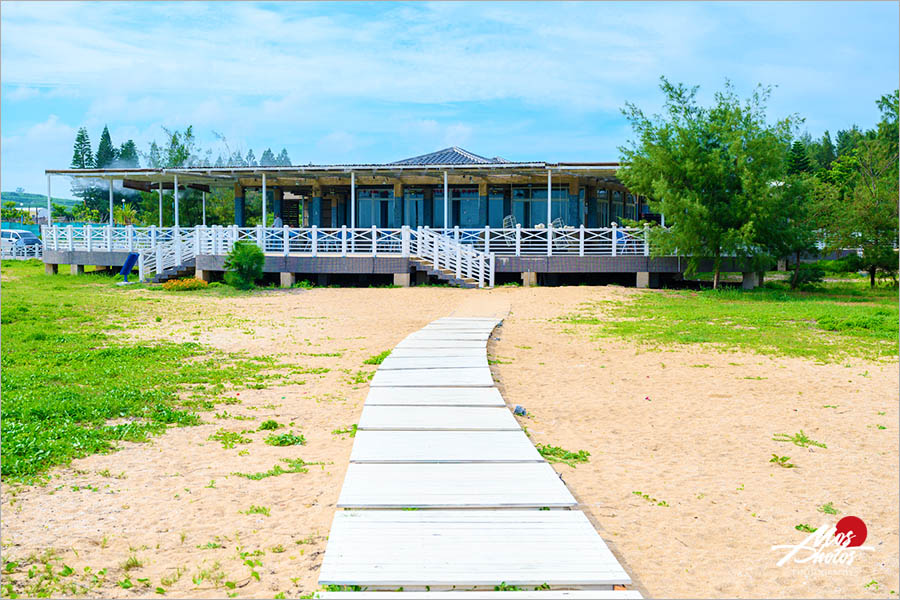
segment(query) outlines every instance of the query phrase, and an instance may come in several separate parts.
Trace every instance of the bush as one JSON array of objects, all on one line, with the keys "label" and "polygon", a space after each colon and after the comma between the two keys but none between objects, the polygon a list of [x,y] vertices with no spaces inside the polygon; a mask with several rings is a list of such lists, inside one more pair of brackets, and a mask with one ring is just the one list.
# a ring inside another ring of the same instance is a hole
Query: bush
[{"label": "bush", "polygon": [[262,279],[263,268],[265,257],[261,249],[254,243],[243,241],[235,243],[225,262],[226,273],[225,278],[226,283],[238,289],[252,289],[258,280]]},{"label": "bush", "polygon": [[163,289],[171,291],[186,291],[206,288],[208,285],[207,281],[195,278],[172,279],[163,283]]},{"label": "bush", "polygon": [[824,276],[824,271],[819,266],[813,265],[800,265],[800,267],[792,271],[789,280],[790,287],[793,289],[804,286],[812,285],[821,282]]}]

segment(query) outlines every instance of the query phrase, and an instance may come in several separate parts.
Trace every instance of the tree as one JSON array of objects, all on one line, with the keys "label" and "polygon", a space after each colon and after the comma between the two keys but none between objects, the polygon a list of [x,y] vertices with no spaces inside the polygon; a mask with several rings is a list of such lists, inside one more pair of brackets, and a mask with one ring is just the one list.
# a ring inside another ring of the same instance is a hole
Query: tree
[{"label": "tree", "polygon": [[94,167],[94,160],[91,147],[91,144],[86,127],[80,127],[77,133],[75,141],[71,168],[76,169],[86,169]]},{"label": "tree", "polygon": [[792,175],[803,173],[807,173],[811,171],[809,159],[806,151],[806,147],[801,141],[797,140],[791,145],[788,159],[787,174]]},{"label": "tree", "polygon": [[278,166],[277,160],[274,154],[270,148],[267,148],[263,153],[260,158],[259,162],[259,166],[265,167],[272,166]]},{"label": "tree", "polygon": [[145,157],[148,163],[148,166],[154,168],[158,168],[162,167],[162,158],[160,149],[158,145],[155,140],[151,142],[149,153]]},{"label": "tree", "polygon": [[114,207],[114,221],[121,225],[128,225],[135,224],[137,220],[137,211],[133,206],[129,204]]},{"label": "tree", "polygon": [[759,86],[749,99],[741,101],[728,81],[723,92],[716,92],[713,107],[699,106],[696,99],[698,88],[671,83],[663,77],[660,86],[665,96],[665,114],[648,117],[634,104],[628,103],[623,111],[638,138],[621,149],[623,166],[617,175],[633,193],[649,197],[652,210],[666,214],[668,229],[654,229],[654,251],[661,254],[677,253],[688,258],[688,272],[696,272],[700,258],[713,259],[714,287],[718,287],[723,255],[742,257],[760,266],[770,258],[770,250],[765,246],[766,234],[760,229],[775,220],[782,207],[781,188],[772,183],[783,180],[785,152],[799,118],[792,116],[770,125],[766,122],[765,111],[771,88]]},{"label": "tree", "polygon": [[844,156],[852,151],[863,137],[862,133],[856,125],[854,125],[848,130],[839,130],[836,137],[837,149],[837,156]]},{"label": "tree", "polygon": [[71,220],[74,218],[72,212],[63,205],[58,204],[54,202],[52,205],[52,219]]},{"label": "tree", "polygon": [[173,131],[163,128],[168,138],[163,157],[163,167],[189,167],[194,165],[197,159],[195,152],[195,147],[196,141],[193,135],[192,126],[188,126],[184,132]]},{"label": "tree", "polygon": [[276,160],[277,162],[277,166],[292,166],[291,161],[285,148],[283,148],[279,154]]},{"label": "tree", "polygon": [[254,167],[258,166],[254,153],[252,149],[250,149],[247,154],[245,161],[248,167]]},{"label": "tree", "polygon": [[126,168],[136,168],[140,166],[137,148],[133,140],[129,139],[127,142],[123,143],[118,152],[118,158],[117,165]]},{"label": "tree", "polygon": [[815,158],[817,164],[820,169],[829,170],[835,158],[835,148],[832,142],[829,131],[827,129],[824,133],[821,141],[817,148]]},{"label": "tree", "polygon": [[117,153],[115,148],[112,143],[110,134],[107,126],[104,126],[101,136],[95,160],[95,164],[96,168],[105,168],[113,165],[117,158]]}]

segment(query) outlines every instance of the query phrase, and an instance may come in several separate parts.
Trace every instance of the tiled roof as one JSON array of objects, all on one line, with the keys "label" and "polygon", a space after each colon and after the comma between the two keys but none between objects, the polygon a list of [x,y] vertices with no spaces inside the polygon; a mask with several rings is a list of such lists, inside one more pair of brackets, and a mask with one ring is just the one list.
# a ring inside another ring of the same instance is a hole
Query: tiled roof
[{"label": "tiled roof", "polygon": [[463,149],[454,146],[426,154],[394,162],[388,164],[399,165],[449,165],[482,164],[507,163],[508,161],[499,157],[488,158],[474,154]]}]

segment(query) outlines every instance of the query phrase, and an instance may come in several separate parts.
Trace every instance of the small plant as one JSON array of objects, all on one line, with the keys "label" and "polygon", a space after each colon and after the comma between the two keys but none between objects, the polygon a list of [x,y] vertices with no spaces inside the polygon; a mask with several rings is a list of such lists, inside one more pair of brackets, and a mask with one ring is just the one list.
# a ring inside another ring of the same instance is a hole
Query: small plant
[{"label": "small plant", "polygon": [[788,281],[792,290],[801,287],[809,286],[821,283],[824,277],[824,272],[820,267],[812,265],[801,265],[792,271]]},{"label": "small plant", "polygon": [[835,515],[840,512],[834,507],[832,502],[827,502],[816,509],[824,514]]},{"label": "small plant", "polygon": [[295,435],[291,430],[290,432],[278,435],[272,434],[267,437],[265,441],[266,444],[274,446],[283,446],[304,445],[306,441],[304,435]]},{"label": "small plant", "polygon": [[363,361],[363,364],[370,365],[379,365],[389,356],[391,352],[390,350],[386,350]]},{"label": "small plant", "polygon": [[136,568],[140,568],[143,564],[141,560],[137,558],[136,554],[132,554],[122,563],[121,568],[126,572]]},{"label": "small plant", "polygon": [[247,290],[253,288],[258,280],[262,279],[265,256],[262,250],[255,243],[240,241],[235,243],[226,258],[224,265],[227,270],[225,274],[225,280],[227,284],[238,289]]},{"label": "small plant", "polygon": [[234,448],[236,444],[248,444],[252,442],[252,440],[243,436],[237,432],[232,432],[219,429],[217,432],[209,436],[209,441],[217,441],[221,442],[224,449],[230,449]]},{"label": "small plant", "polygon": [[268,507],[255,505],[251,505],[247,511],[239,511],[243,514],[249,515],[254,514],[261,514],[265,516],[270,516],[270,510]]},{"label": "small plant", "polygon": [[772,457],[769,462],[774,463],[781,467],[786,468],[794,468],[795,465],[789,462],[790,456],[779,456],[776,454],[772,454]]},{"label": "small plant", "polygon": [[795,526],[796,530],[807,533],[811,533],[816,532],[817,528],[812,527],[807,524],[799,524]]},{"label": "small plant", "polygon": [[637,496],[642,498],[650,503],[658,506],[669,507],[668,503],[663,500],[658,500],[652,497],[648,494],[637,491],[633,491],[632,493]]},{"label": "small plant", "polygon": [[494,585],[494,591],[521,591],[522,588],[512,585],[506,584],[506,582],[502,582],[498,585]]},{"label": "small plant", "polygon": [[374,371],[364,371],[360,370],[349,375],[348,382],[352,385],[364,384],[369,382],[374,376]]},{"label": "small plant", "polygon": [[536,448],[541,455],[549,462],[554,463],[564,463],[574,468],[576,463],[585,463],[589,461],[590,453],[585,450],[580,450],[576,452],[571,452],[560,447],[556,447],[543,444],[537,444]]},{"label": "small plant", "polygon": [[208,288],[208,283],[203,280],[195,278],[172,279],[163,283],[163,289],[170,291],[187,291]]},{"label": "small plant", "polygon": [[266,430],[275,430],[283,426],[275,421],[270,419],[263,422],[259,427],[259,431]]},{"label": "small plant", "polygon": [[245,473],[235,472],[231,474],[233,475],[246,478],[252,480],[258,480],[290,473],[308,473],[308,465],[320,465],[325,464],[320,462],[308,463],[301,459],[289,459],[285,458],[280,459],[287,464],[289,468],[285,468],[280,465],[275,465],[269,470],[264,472],[250,473]]},{"label": "small plant", "polygon": [[802,447],[816,446],[823,448],[827,448],[826,444],[814,440],[810,438],[801,430],[792,436],[785,434],[775,434],[772,441],[783,442],[790,442],[797,446]]},{"label": "small plant", "polygon": [[353,438],[355,437],[357,430],[357,425],[353,424],[343,429],[336,429],[331,432],[334,435],[340,435],[349,434],[350,437]]}]

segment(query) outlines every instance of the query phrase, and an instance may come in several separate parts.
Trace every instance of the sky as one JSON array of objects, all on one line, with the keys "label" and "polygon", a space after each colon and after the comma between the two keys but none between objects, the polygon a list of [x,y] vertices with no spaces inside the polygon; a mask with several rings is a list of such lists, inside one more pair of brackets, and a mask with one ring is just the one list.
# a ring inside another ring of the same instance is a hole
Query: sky
[{"label": "sky", "polygon": [[[759,83],[776,86],[768,107],[771,121],[795,113],[805,118],[802,128],[815,137],[857,124],[866,129],[879,120],[876,99],[898,87],[898,2],[520,3],[235,3],[169,2],[38,3],[4,1],[0,7],[0,188],[46,194],[45,168],[69,168],[77,128],[87,127],[95,150],[105,124],[117,146],[132,138],[143,152],[165,136],[163,128],[182,129],[191,124],[201,146],[218,153],[287,149],[294,164],[389,162],[455,145],[485,156],[519,160],[617,161],[620,147],[630,139],[630,129],[620,109],[629,101],[651,114],[662,106],[659,77],[700,87],[699,99],[707,103],[729,78],[744,97]],[[70,197],[68,181],[54,178],[54,196]]]}]

